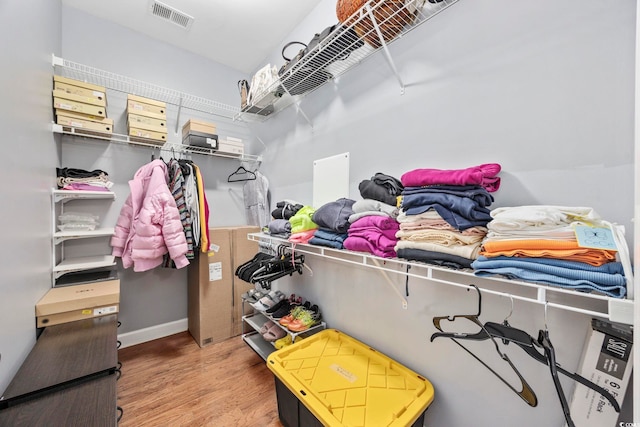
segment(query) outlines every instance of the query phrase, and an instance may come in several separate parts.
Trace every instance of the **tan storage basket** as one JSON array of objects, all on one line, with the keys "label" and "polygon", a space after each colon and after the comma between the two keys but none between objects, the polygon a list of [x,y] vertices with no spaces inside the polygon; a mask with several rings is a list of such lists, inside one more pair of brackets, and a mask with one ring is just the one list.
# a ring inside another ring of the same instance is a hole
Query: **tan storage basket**
[{"label": "tan storage basket", "polygon": [[[385,42],[389,42],[395,38],[402,30],[406,25],[412,23],[415,17],[415,11],[411,12],[407,7],[404,0],[370,0],[370,5],[375,19],[379,27]],[[379,48],[381,45],[380,39],[377,33],[370,17],[366,11],[362,11],[362,15],[358,14],[349,19],[353,14],[364,6],[368,2],[364,0],[337,0],[336,11],[339,21],[346,25],[350,25],[354,24],[354,28],[359,37],[363,38],[368,44],[375,48]]]}]

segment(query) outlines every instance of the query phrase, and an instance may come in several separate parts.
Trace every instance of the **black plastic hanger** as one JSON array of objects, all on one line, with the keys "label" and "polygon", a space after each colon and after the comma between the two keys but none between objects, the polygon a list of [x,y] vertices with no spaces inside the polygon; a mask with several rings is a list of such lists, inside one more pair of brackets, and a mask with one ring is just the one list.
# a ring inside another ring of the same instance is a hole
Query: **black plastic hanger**
[{"label": "black plastic hanger", "polygon": [[228,182],[240,182],[254,180],[257,178],[255,173],[251,171],[245,169],[244,166],[239,166],[233,173],[228,176]]},{"label": "black plastic hanger", "polygon": [[[508,356],[500,351],[498,344],[489,333],[479,319],[481,312],[481,293],[478,287],[474,285],[469,285],[475,288],[478,294],[478,313],[471,315],[461,315],[434,317],[433,322],[435,327],[442,332],[440,324],[442,320],[454,321],[459,318],[464,318],[470,320],[481,328],[482,332],[475,334],[458,334],[436,333],[431,336],[431,341],[439,337],[447,337],[463,349],[478,361],[503,382],[509,388],[528,404],[533,407],[537,406],[537,397],[531,387],[508,357]],[[502,359],[508,364],[519,379],[521,383],[521,390],[518,390],[486,363],[462,344],[455,339],[457,338],[478,337],[468,339],[481,339],[478,334],[482,334],[486,335],[483,339],[491,339],[495,346],[496,350]]]},{"label": "black plastic hanger", "polygon": [[[466,318],[482,328],[476,333],[437,332],[432,335],[431,340],[441,337],[466,340],[478,340],[495,339],[502,340],[503,344],[513,343],[522,349],[531,357],[539,362],[550,366],[556,389],[560,395],[562,389],[558,390],[559,381],[557,377],[557,372],[561,373],[574,381],[578,382],[602,395],[612,405],[616,412],[620,412],[620,406],[613,396],[605,389],[578,374],[567,371],[558,364],[555,359],[555,352],[551,343],[547,329],[539,331],[539,335],[537,340],[524,331],[510,326],[506,320],[502,323],[487,322],[482,326],[475,315],[460,315],[452,317],[435,317],[434,321],[438,330],[443,331],[439,326],[440,321],[444,319],[452,321],[456,318]],[[560,398],[562,404],[566,404],[566,399],[563,392]],[[566,416],[568,412],[568,407],[562,406]],[[537,348],[543,348],[543,354]],[[551,359],[553,359],[553,367],[551,367]]]}]

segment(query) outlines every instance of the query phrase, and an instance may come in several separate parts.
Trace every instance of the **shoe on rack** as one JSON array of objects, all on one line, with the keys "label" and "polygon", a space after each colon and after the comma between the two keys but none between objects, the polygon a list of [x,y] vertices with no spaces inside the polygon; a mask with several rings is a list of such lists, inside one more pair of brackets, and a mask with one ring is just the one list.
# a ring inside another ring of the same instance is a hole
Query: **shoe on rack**
[{"label": "shoe on rack", "polygon": [[286,336],[282,338],[275,341],[274,345],[276,349],[280,349],[292,344],[292,339],[291,335],[287,334],[286,335]]},{"label": "shoe on rack", "polygon": [[260,311],[264,311],[270,308],[280,301],[286,297],[282,292],[278,291],[271,291],[266,295],[256,302],[251,304],[256,310]]},{"label": "shoe on rack", "polygon": [[285,304],[276,310],[269,314],[273,319],[277,320],[281,319],[286,316],[289,315],[294,308],[300,306],[296,304],[288,303],[290,304]]},{"label": "shoe on rack", "polygon": [[271,314],[280,309],[283,307],[287,307],[290,309],[286,311],[288,312],[290,310],[291,306],[291,305],[288,299],[282,299],[271,307],[264,311],[268,314]]},{"label": "shoe on rack", "polygon": [[264,335],[269,329],[275,325],[275,324],[273,321],[269,320],[268,321],[264,323],[259,332],[262,335]]},{"label": "shoe on rack", "polygon": [[280,326],[274,323],[273,324],[263,335],[262,333],[262,335],[265,340],[269,342],[273,342],[279,339],[283,338],[287,335],[289,335]]},{"label": "shoe on rack", "polygon": [[300,306],[295,306],[290,312],[289,314],[284,316],[280,318],[279,323],[284,326],[286,326],[294,320],[301,312],[305,310],[304,306],[298,305]]},{"label": "shoe on rack", "polygon": [[306,330],[320,322],[321,316],[319,309],[317,305],[314,305],[310,308],[305,310],[301,313],[293,320],[287,324],[287,329],[293,332],[301,332]]}]

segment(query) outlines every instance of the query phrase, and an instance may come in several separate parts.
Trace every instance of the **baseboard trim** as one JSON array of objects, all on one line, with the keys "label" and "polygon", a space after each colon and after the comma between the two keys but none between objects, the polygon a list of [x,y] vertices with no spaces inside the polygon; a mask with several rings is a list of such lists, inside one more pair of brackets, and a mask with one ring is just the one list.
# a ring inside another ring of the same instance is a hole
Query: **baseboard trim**
[{"label": "baseboard trim", "polygon": [[121,343],[120,349],[161,338],[188,330],[188,319],[186,318],[175,321],[121,334],[118,335],[118,339]]}]

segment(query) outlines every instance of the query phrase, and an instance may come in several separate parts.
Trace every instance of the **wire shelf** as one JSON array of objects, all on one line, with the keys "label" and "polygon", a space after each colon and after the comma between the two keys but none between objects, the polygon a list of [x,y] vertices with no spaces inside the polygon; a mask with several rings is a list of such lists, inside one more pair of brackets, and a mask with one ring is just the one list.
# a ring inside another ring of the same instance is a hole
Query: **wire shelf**
[{"label": "wire shelf", "polygon": [[95,132],[86,133],[84,130],[52,123],[52,131],[56,133],[97,140],[107,141],[112,143],[135,146],[147,147],[160,150],[169,151],[178,154],[197,154],[218,157],[233,159],[244,161],[261,162],[262,157],[254,155],[244,154],[241,155],[237,154],[221,152],[211,149],[205,147],[191,146],[173,142],[164,142],[141,138],[132,137],[127,135],[112,133],[114,134],[102,134]]},{"label": "wire shelf", "polygon": [[52,63],[57,69],[57,73],[62,76],[102,86],[108,89],[129,94],[155,99],[172,105],[222,117],[229,119],[237,119],[240,109],[236,107],[164,87],[99,69],[60,58],[53,55]]},{"label": "wire shelf", "polygon": [[243,120],[264,121],[285,108],[303,98],[325,84],[334,80],[354,67],[379,50],[383,50],[404,91],[404,86],[396,70],[387,48],[388,45],[395,42],[411,31],[460,0],[454,0],[369,0],[340,25],[333,30],[319,43],[308,51],[299,61],[263,92],[251,100],[253,104],[242,110],[239,115]]},{"label": "wire shelf", "polygon": [[[560,309],[608,319],[612,321],[632,324],[634,300],[614,298],[596,293],[585,293],[553,286],[499,277],[476,277],[472,270],[458,270],[397,258],[382,258],[370,254],[307,244],[294,244],[286,240],[263,233],[251,233],[247,235],[248,240],[255,241],[261,245],[295,245],[295,252],[320,257],[329,260],[373,269],[385,273],[390,273],[456,287],[469,288],[467,282],[472,281],[477,284],[483,293],[509,297],[513,299]],[[552,295],[563,296],[563,302],[551,302],[547,298]],[[509,285],[510,292],[499,290],[499,283]],[[599,309],[594,309],[588,301],[599,301]],[[416,272],[412,272],[406,267],[415,268]],[[531,296],[529,291],[535,292],[535,296]]]}]

